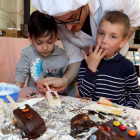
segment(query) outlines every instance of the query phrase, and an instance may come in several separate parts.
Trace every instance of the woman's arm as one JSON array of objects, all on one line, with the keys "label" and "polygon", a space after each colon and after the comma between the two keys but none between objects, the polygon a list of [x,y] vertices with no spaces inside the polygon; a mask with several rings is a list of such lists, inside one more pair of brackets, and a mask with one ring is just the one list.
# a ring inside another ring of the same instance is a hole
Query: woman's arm
[{"label": "woman's arm", "polygon": [[40,92],[44,93],[48,90],[47,89],[45,86],[45,82],[50,86],[51,90],[56,90],[58,92],[64,91],[69,84],[77,77],[80,65],[80,62],[76,62],[78,63],[73,63],[68,66],[65,73],[62,78],[50,77],[43,79],[37,82],[37,88]]}]

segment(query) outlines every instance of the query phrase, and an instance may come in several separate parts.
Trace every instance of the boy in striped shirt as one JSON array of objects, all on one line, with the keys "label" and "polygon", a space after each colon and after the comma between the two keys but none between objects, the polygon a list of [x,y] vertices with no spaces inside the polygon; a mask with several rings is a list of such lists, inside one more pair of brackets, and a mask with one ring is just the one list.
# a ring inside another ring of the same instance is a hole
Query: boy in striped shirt
[{"label": "boy in striped shirt", "polygon": [[132,62],[123,56],[119,53],[119,50],[124,47],[128,40],[127,36],[130,28],[130,22],[128,16],[121,12],[117,11],[113,11],[108,13],[103,17],[102,17],[96,37],[96,41],[97,45],[94,51],[93,50],[93,46],[91,45],[89,49],[89,53],[88,57],[84,51],[83,52],[84,59],[81,63],[78,79],[78,88],[80,96],[84,97],[88,97],[92,98],[93,101],[98,101],[100,97],[103,97],[108,98],[114,103],[134,108],[138,108],[138,104],[140,96],[140,92],[139,89],[137,76],[136,71]]}]

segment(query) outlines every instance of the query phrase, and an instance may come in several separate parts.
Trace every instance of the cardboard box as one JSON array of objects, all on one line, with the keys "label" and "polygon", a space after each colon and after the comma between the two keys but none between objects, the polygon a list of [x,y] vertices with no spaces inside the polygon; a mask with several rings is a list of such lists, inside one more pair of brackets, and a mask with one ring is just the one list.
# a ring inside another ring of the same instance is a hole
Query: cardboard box
[{"label": "cardboard box", "polygon": [[21,36],[21,31],[19,30],[11,29],[13,30],[9,29],[0,29],[0,37],[11,37],[20,38]]}]

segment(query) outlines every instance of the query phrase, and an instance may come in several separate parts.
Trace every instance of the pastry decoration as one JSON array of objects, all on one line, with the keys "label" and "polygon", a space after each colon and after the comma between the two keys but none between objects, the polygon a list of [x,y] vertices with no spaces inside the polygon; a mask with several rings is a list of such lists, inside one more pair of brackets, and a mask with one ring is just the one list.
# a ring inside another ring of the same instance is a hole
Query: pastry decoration
[{"label": "pastry decoration", "polygon": [[28,112],[29,110],[29,108],[26,108],[21,111],[25,112]]},{"label": "pastry decoration", "polygon": [[47,84],[46,82],[45,84],[48,90],[46,93],[47,99],[49,106],[51,106],[55,107],[56,106],[61,108],[61,100],[57,92],[55,91],[51,91],[48,85]]},{"label": "pastry decoration", "polygon": [[106,99],[102,97],[101,97],[98,102],[97,104],[93,104],[89,105],[89,109],[92,110],[98,111],[99,112],[103,112],[109,114],[107,113],[112,114],[113,114],[121,116],[123,110],[121,108],[117,108],[119,107],[115,105],[114,107],[114,104],[110,101],[109,101]]},{"label": "pastry decoration", "polygon": [[137,134],[135,130],[129,130],[128,134],[133,137],[137,135],[135,134]]}]

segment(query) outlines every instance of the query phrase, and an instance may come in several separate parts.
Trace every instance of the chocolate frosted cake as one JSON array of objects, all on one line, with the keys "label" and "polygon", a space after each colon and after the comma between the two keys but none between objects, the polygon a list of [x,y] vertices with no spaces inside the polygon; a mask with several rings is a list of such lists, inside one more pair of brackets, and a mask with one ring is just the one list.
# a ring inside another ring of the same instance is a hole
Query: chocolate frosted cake
[{"label": "chocolate frosted cake", "polygon": [[[140,132],[137,130],[133,128],[127,127],[127,129],[126,130],[122,130],[118,127],[113,125],[113,122],[117,120],[114,119],[112,120],[111,120],[107,122],[102,124],[103,127],[107,126],[110,127],[111,131],[115,132],[118,136],[119,137],[123,139],[130,140],[140,140]],[[129,130],[135,130],[136,132],[136,136],[131,136],[127,133],[129,133]]]},{"label": "chocolate frosted cake", "polygon": [[[107,122],[100,125],[99,124],[97,125],[98,129],[98,130],[91,135],[87,140],[140,140],[140,132],[129,127],[128,127],[124,130],[125,129],[120,129],[119,126],[117,126],[113,125],[113,122],[118,120],[112,119],[114,120],[107,121]],[[130,136],[129,134],[129,130],[133,130],[136,131],[136,136]],[[121,126],[121,123],[120,124]]]},{"label": "chocolate frosted cake", "polygon": [[[71,124],[71,136],[73,136],[75,138],[80,137],[78,138],[82,137],[82,132],[88,132],[90,127],[92,127],[96,126],[97,130],[94,131],[96,132],[92,132],[93,134],[86,140],[140,140],[140,132],[137,130],[124,125],[120,122],[115,119],[113,119],[104,123],[99,122],[97,121],[96,123],[90,120],[87,114],[84,113],[76,115],[73,119],[72,117]],[[89,115],[93,115],[98,114],[98,117],[101,119],[106,119],[103,116],[103,115],[96,113],[98,112],[93,111],[89,111],[88,113]]]},{"label": "chocolate frosted cake", "polygon": [[120,139],[116,134],[111,132],[109,134],[107,131],[103,130],[98,130],[87,139],[89,140],[123,140],[125,139]]},{"label": "chocolate frosted cake", "polygon": [[20,127],[23,131],[25,133],[25,137],[31,139],[37,138],[41,136],[46,130],[46,127],[44,121],[39,114],[28,105],[27,104],[22,108],[23,107],[15,109],[13,112],[14,115],[17,120],[18,123]]},{"label": "chocolate frosted cake", "polygon": [[94,121],[93,123],[89,118],[87,114],[83,113],[81,114],[79,114],[72,118],[71,121],[71,134],[73,137],[77,137],[77,135],[83,132],[85,132],[89,131],[90,126],[91,127],[94,127],[95,123],[94,125]]}]

